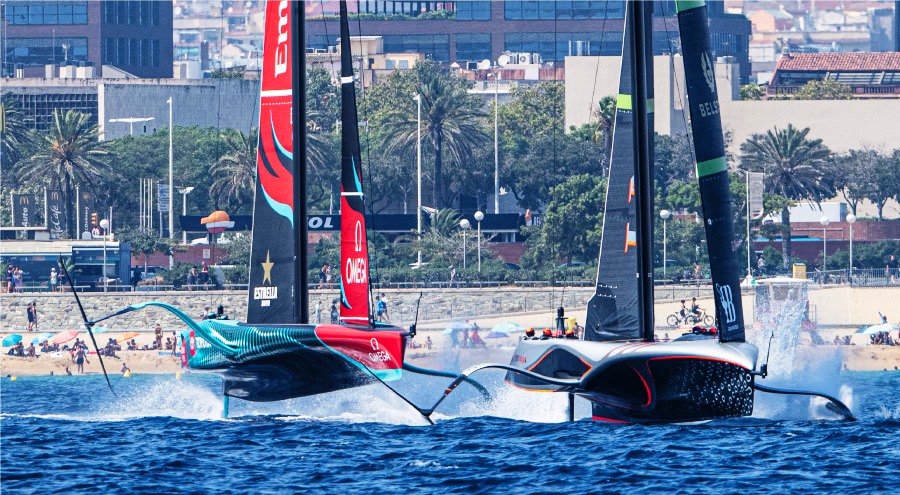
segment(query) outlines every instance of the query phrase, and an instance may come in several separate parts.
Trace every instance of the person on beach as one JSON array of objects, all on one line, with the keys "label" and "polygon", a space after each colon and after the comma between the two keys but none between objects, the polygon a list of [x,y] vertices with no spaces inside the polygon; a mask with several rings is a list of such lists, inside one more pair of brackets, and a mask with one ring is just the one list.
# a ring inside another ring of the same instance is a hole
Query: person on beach
[{"label": "person on beach", "polygon": [[314,306],[314,320],[316,324],[320,324],[321,322],[321,305],[322,305],[321,301],[317,301],[315,305]]},{"label": "person on beach", "polygon": [[204,290],[208,290],[208,285],[210,280],[209,277],[209,266],[205,261],[201,263],[201,269],[199,278],[199,282],[204,286]]},{"label": "person on beach", "polygon": [[337,324],[338,322],[339,314],[336,305],[336,304],[333,300],[330,310],[330,319],[332,324]]},{"label": "person on beach", "polygon": [[11,293],[13,290],[14,277],[15,267],[11,264],[7,266],[6,277],[6,282],[5,287],[7,293]]},{"label": "person on beach", "polygon": [[86,352],[86,348],[82,346],[78,346],[75,353],[75,360],[77,367],[77,371],[80,375],[84,373],[84,362],[90,363],[87,359]]},{"label": "person on beach", "polygon": [[227,320],[229,319],[224,310],[224,306],[220,304],[217,308],[217,314],[216,319],[221,320]]},{"label": "person on beach", "polygon": [[27,306],[27,316],[28,322],[27,327],[27,331],[31,332],[37,330],[37,321],[36,302],[32,300]]},{"label": "person on beach", "polygon": [[375,317],[376,321],[385,321],[383,316],[385,309],[384,303],[381,300],[380,296],[376,296],[376,305],[375,303],[376,308]]},{"label": "person on beach", "polygon": [[384,293],[380,293],[380,299],[383,305],[383,310],[382,317],[384,322],[390,322],[390,320],[388,310],[388,302]]},{"label": "person on beach", "polygon": [[186,279],[186,286],[189,291],[192,291],[194,287],[197,283],[197,274],[196,267],[191,267]]},{"label": "person on beach", "polygon": [[26,353],[27,357],[31,358],[35,358],[36,356],[36,351],[35,347],[33,343],[31,343],[27,349]]},{"label": "person on beach", "polygon": [[131,372],[130,368],[126,366],[128,365],[127,364],[123,362],[123,367],[122,365],[121,373],[124,375]]},{"label": "person on beach", "polygon": [[319,282],[318,289],[324,289],[326,281],[326,269],[328,265],[324,264],[320,270],[319,275]]},{"label": "person on beach", "polygon": [[50,286],[50,291],[54,293],[58,292],[59,282],[58,275],[55,267],[51,269],[49,282]]},{"label": "person on beach", "polygon": [[158,323],[154,327],[155,343],[155,349],[160,349],[162,345],[162,340],[163,332],[160,324]]}]

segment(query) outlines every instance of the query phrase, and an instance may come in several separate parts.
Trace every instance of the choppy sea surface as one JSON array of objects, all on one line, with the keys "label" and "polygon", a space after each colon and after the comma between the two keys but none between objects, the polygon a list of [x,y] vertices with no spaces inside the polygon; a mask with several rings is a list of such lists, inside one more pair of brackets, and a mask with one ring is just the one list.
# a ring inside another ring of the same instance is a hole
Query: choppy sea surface
[{"label": "choppy sea surface", "polygon": [[[859,419],[854,422],[837,421],[818,401],[757,393],[754,417],[683,425],[629,426],[590,421],[588,404],[580,398],[576,405],[577,422],[565,422],[566,399],[562,394],[526,393],[503,384],[501,373],[481,377],[495,397],[489,403],[465,384],[437,411],[435,425],[428,425],[412,408],[378,384],[316,397],[262,404],[231,400],[230,419],[221,419],[220,378],[210,374],[112,376],[113,396],[100,375],[3,378],[0,382],[0,489],[5,494],[79,494],[144,493],[249,494],[315,493],[365,494],[450,493],[578,494],[599,493],[842,493],[897,493],[900,452],[900,372],[819,373],[812,384],[774,383],[814,387],[837,395],[850,404]],[[450,379],[408,377],[395,386],[419,405],[431,405]]]}]

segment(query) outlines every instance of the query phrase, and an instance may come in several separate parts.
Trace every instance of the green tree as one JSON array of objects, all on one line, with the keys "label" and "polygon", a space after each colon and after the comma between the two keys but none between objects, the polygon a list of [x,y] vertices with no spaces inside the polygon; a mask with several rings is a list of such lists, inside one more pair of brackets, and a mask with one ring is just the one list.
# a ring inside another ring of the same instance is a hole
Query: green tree
[{"label": "green tree", "polygon": [[70,229],[70,236],[75,237],[74,206],[74,190],[77,183],[84,189],[95,190],[113,180],[113,171],[109,164],[110,154],[108,142],[98,141],[98,125],[90,123],[90,117],[86,114],[71,110],[61,114],[58,110],[53,113],[53,126],[47,131],[37,136],[34,154],[18,163],[17,172],[21,180],[36,183],[45,183],[52,188],[61,187],[65,193]]},{"label": "green tree", "polygon": [[765,91],[761,85],[755,84],[746,84],[740,86],[740,96],[741,100],[761,100],[765,95]]},{"label": "green tree", "polygon": [[218,68],[214,70],[210,73],[210,77],[216,79],[243,79],[245,75],[246,66],[235,66],[237,67],[225,68]]},{"label": "green tree", "polygon": [[852,98],[852,87],[833,80],[811,80],[803,86],[793,95],[793,99],[802,100],[848,100]]},{"label": "green tree", "polygon": [[894,156],[871,149],[850,150],[848,154],[835,159],[835,185],[850,205],[852,212],[856,215],[858,203],[866,198],[878,207],[878,219],[883,219],[883,208],[888,200],[898,194],[900,190],[900,180],[898,176],[900,172],[900,150],[895,150]]},{"label": "green tree", "polygon": [[602,140],[605,146],[605,152],[608,154],[612,147],[613,131],[616,113],[616,98],[613,96],[605,96],[599,101],[596,110],[595,108],[592,115],[596,120],[596,130],[598,137],[596,141]]},{"label": "green tree", "polygon": [[226,152],[210,167],[209,172],[214,178],[212,185],[209,190],[210,197],[215,199],[217,204],[221,204],[227,207],[233,199],[239,202],[252,202],[255,184],[258,134],[257,130],[253,129],[248,137],[238,130],[229,130],[222,133],[221,137]]},{"label": "green tree", "polygon": [[[469,83],[440,69],[440,64],[431,60],[417,64],[411,74],[414,78],[413,87],[405,96],[383,106],[383,137],[387,154],[408,152],[415,149],[417,142],[417,106],[411,95],[420,94],[422,99],[422,130],[423,140],[427,141],[433,153],[433,177],[432,196],[436,207],[443,208],[449,201],[443,175],[443,160],[448,157],[457,167],[469,162],[478,147],[487,145],[489,138],[484,129],[483,121],[487,116],[480,98],[468,94]],[[403,75],[388,76],[387,84],[405,86]]]},{"label": "green tree", "polygon": [[[742,156],[741,169],[765,173],[765,186],[766,190],[792,200],[810,200],[818,202],[834,195],[833,175],[829,166],[831,154],[830,150],[823,144],[821,139],[808,139],[809,128],[799,130],[790,124],[784,129],[775,128],[763,135],[759,134],[754,135],[741,145]],[[784,268],[788,268],[791,258],[790,212],[786,205],[781,211],[782,221],[785,231],[783,238]]]},{"label": "green tree", "polygon": [[525,261],[533,266],[562,259],[594,261],[600,245],[606,181],[593,174],[581,174],[570,178],[550,191],[551,199],[545,211],[540,229],[526,241],[530,248]]},{"label": "green tree", "polygon": [[0,142],[0,160],[0,166],[8,166],[14,164],[21,156],[21,152],[31,144],[30,134],[25,122],[25,116],[19,106],[18,101],[11,94],[4,94],[0,100]]}]

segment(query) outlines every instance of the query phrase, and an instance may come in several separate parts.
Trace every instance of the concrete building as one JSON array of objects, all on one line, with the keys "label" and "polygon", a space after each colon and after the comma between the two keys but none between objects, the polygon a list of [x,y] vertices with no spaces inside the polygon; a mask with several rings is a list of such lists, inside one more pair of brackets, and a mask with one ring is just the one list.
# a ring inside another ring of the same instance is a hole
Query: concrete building
[{"label": "concrete building", "polygon": [[77,0],[5,0],[0,3],[0,23],[3,27],[2,46],[2,76],[48,77],[45,66],[70,65],[93,68],[93,76],[108,77],[104,66],[114,66],[120,71],[138,77],[172,77],[172,3],[146,0],[97,1]]},{"label": "concrete building", "polygon": [[[175,126],[194,126],[238,129],[245,133],[258,125],[259,81],[249,80],[218,79],[180,80],[174,79],[48,79],[26,78],[22,79],[5,79],[1,81],[4,92],[19,100],[22,109],[34,129],[45,130],[52,121],[52,113],[55,108],[77,110],[91,115],[100,128],[103,139],[115,139],[130,134],[137,136],[154,132],[169,125],[167,98],[173,98],[173,122]],[[111,119],[153,118],[145,122],[110,122]]]},{"label": "concrete building", "polygon": [[[362,34],[382,36],[386,53],[424,53],[426,57],[449,64],[454,62],[463,68],[484,60],[496,61],[503,52],[520,53],[537,53],[545,63],[561,66],[574,56],[620,55],[624,14],[624,2],[471,1],[461,2],[372,2],[358,3],[361,13],[380,14],[351,22],[351,31],[359,29]],[[742,15],[725,14],[722,2],[710,2],[710,28],[713,48],[718,56],[733,56],[740,62],[742,81],[749,81],[750,71],[748,47],[751,28],[749,20]],[[338,2],[312,2],[307,5],[307,34],[309,47],[324,49],[333,44],[339,26],[335,16]],[[669,53],[678,34],[674,1],[657,2],[654,23],[656,54]],[[420,15],[442,9],[456,9],[451,16]]]},{"label": "concrete building", "polygon": [[[900,109],[900,98],[863,100],[787,100],[739,101],[738,69],[726,59],[720,59],[716,67],[717,83],[723,127],[733,135],[729,151],[737,154],[741,144],[754,134],[766,132],[776,126],[782,128],[790,124],[800,128],[811,127],[810,138],[822,138],[826,146],[837,152],[870,147],[892,149],[900,146],[900,133],[896,124]],[[619,57],[581,57],[576,60],[568,59],[566,74],[566,126],[579,126],[590,121],[591,109],[602,96],[617,94],[620,61]],[[656,56],[654,62],[656,131],[662,134],[680,133],[687,118],[684,114],[684,78],[679,57]]]}]

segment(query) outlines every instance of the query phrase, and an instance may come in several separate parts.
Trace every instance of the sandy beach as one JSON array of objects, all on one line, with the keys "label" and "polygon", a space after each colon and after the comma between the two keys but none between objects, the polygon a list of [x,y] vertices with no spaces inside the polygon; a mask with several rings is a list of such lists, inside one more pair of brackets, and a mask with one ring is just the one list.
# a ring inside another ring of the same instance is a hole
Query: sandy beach
[{"label": "sandy beach", "polygon": [[[422,344],[429,335],[434,343],[434,348],[430,351],[423,348],[407,349],[407,361],[414,365],[428,367],[439,367],[448,357],[461,368],[480,362],[507,362],[512,353],[515,340],[521,336],[513,335],[506,339],[489,339],[487,349],[462,349],[454,352],[452,356],[447,352],[449,343],[439,327],[446,325],[442,323],[421,330],[415,341]],[[873,346],[869,345],[833,346],[812,346],[819,354],[841,353],[842,369],[853,371],[879,371],[900,369],[900,346]],[[117,351],[117,357],[103,357],[108,374],[120,374],[124,363],[134,374],[164,374],[181,372],[180,359],[164,352],[139,350],[141,351]],[[16,357],[5,354],[0,355],[0,377],[20,376],[65,375],[67,366],[74,375],[77,367],[70,358],[67,350],[62,352],[46,354],[36,358]],[[91,354],[84,368],[86,374],[102,373],[96,354]],[[538,324],[547,318],[543,314],[519,319],[526,325],[543,326]],[[140,346],[151,343],[153,337],[152,332],[143,332],[134,339]],[[485,329],[496,323],[492,320],[478,320],[480,326]],[[97,335],[98,342],[102,345],[107,341],[106,333]]]}]

